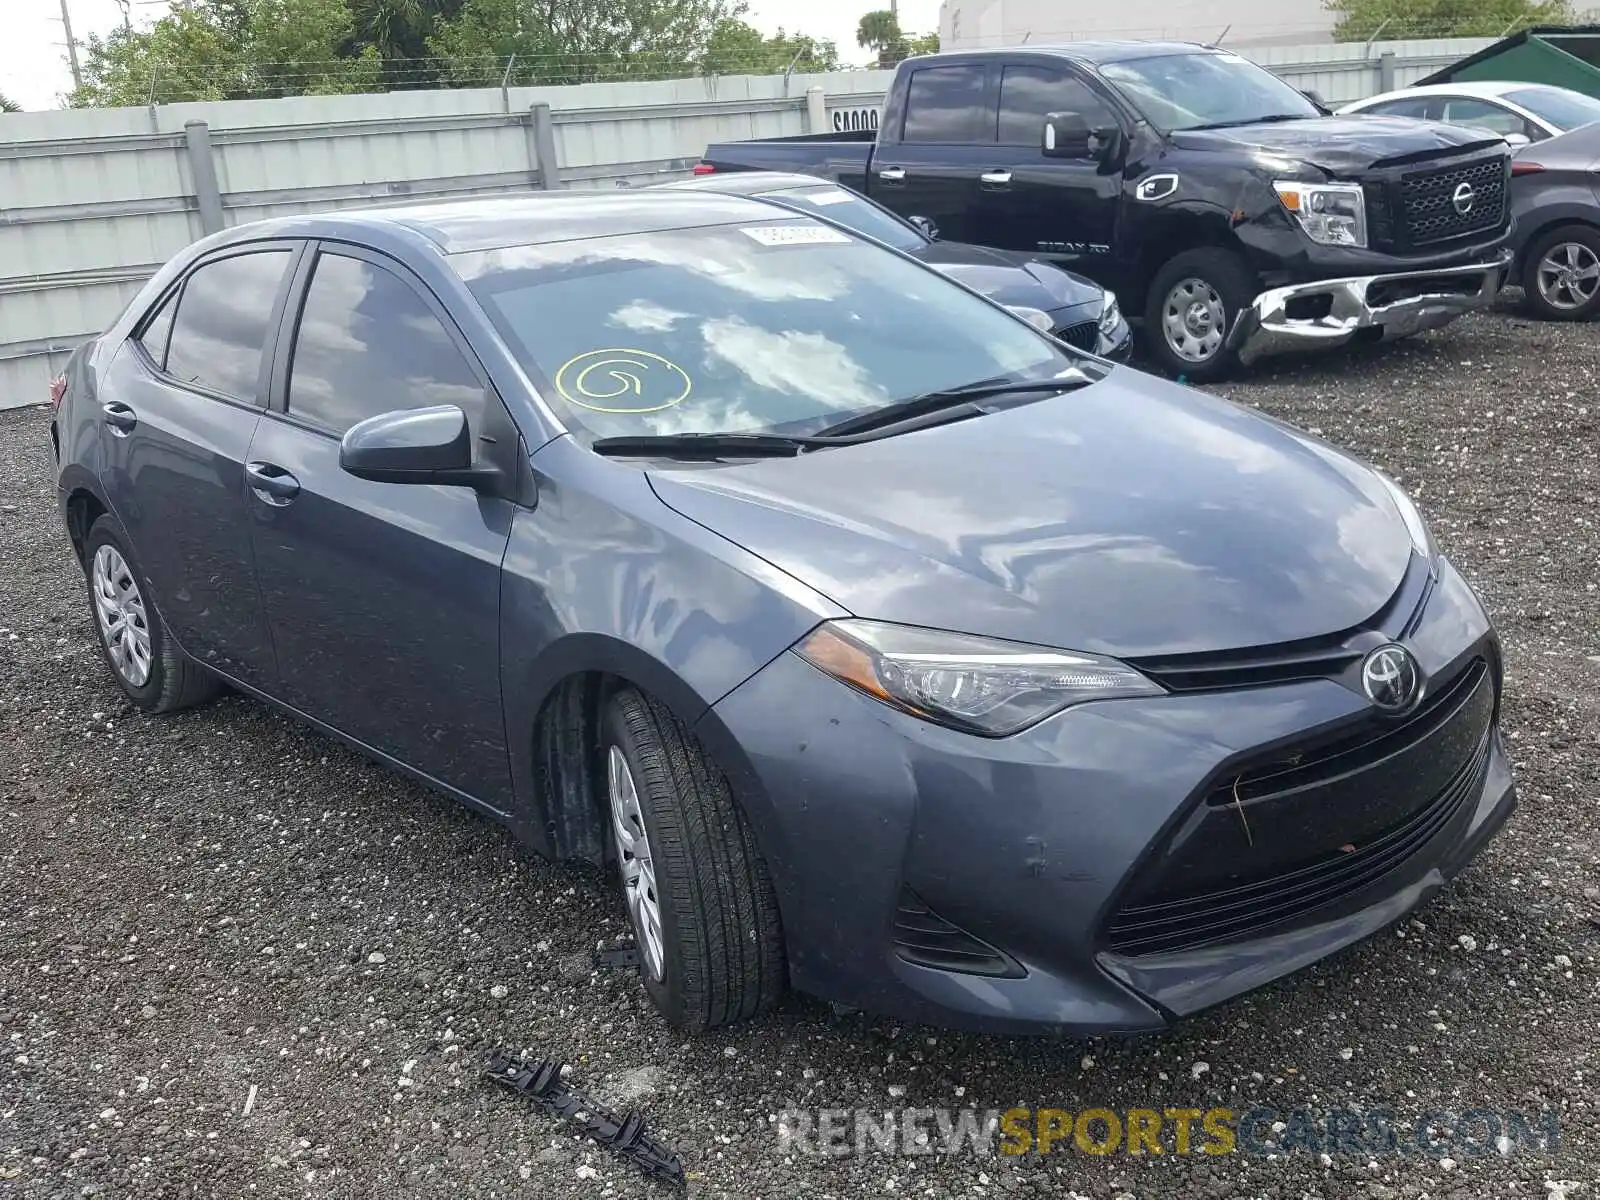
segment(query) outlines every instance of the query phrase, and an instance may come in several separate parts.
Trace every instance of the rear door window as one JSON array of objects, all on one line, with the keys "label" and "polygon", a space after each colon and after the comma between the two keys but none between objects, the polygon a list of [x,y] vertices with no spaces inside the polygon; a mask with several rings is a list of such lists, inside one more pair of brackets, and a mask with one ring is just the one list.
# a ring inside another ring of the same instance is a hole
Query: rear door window
[{"label": "rear door window", "polygon": [[1390,101],[1360,110],[1363,114],[1417,118],[1426,118],[1429,98],[1420,97],[1416,98]]},{"label": "rear door window", "polygon": [[191,274],[185,283],[171,330],[165,365],[166,372],[180,382],[252,404],[262,403],[260,380],[263,351],[268,339],[278,291],[292,256],[286,248],[239,254],[208,262]]},{"label": "rear door window", "polygon": [[910,143],[962,144],[992,143],[994,139],[993,112],[986,103],[985,68],[979,65],[950,65],[913,71],[909,83],[903,141]]},{"label": "rear door window", "polygon": [[476,432],[482,418],[487,396],[482,382],[431,307],[407,281],[388,269],[363,259],[325,252],[318,256],[298,325],[289,376],[288,413],[337,435],[364,419],[384,412],[448,404],[461,408]]},{"label": "rear door window", "polygon": [[1442,119],[1448,123],[1484,129],[1500,135],[1528,133],[1527,122],[1518,114],[1497,104],[1477,99],[1453,97],[1447,100],[1443,107]]}]

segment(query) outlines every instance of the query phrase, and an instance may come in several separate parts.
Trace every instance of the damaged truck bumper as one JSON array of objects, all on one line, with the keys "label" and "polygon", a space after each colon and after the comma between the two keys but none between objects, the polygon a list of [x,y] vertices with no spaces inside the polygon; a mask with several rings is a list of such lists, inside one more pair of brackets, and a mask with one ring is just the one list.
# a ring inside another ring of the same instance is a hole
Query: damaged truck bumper
[{"label": "damaged truck bumper", "polygon": [[1263,293],[1239,315],[1227,342],[1242,363],[1249,364],[1271,355],[1335,348],[1356,340],[1391,340],[1442,327],[1466,313],[1492,305],[1506,279],[1512,258],[1509,248],[1487,262],[1443,269],[1330,279],[1276,288]]}]

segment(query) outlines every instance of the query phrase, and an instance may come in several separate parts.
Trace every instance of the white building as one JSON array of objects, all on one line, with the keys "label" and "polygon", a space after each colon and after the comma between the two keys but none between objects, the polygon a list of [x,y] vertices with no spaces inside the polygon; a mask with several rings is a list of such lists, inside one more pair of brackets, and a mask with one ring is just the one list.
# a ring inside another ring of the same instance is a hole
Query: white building
[{"label": "white building", "polygon": [[1330,42],[1334,19],[1321,0],[1121,0],[1115,3],[1087,3],[1082,0],[942,0],[940,18],[940,44],[944,51],[1093,39],[1135,39],[1210,42],[1220,38],[1229,46]]}]

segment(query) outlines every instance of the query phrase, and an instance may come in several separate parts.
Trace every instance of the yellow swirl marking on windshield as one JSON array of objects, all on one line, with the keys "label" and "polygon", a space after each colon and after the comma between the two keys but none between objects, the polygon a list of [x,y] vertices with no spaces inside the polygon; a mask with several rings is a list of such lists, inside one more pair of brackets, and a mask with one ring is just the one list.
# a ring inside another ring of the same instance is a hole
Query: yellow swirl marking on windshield
[{"label": "yellow swirl marking on windshield", "polygon": [[642,414],[660,411],[676,406],[688,397],[692,389],[690,377],[680,366],[659,355],[631,348],[607,348],[584,353],[567,360],[555,374],[555,388],[565,400],[581,408],[611,414]]}]

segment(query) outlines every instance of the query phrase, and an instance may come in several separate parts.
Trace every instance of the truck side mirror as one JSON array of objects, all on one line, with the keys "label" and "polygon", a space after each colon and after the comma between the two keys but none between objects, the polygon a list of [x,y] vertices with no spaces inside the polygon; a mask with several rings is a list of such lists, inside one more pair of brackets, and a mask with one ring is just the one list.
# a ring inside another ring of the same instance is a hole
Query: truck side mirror
[{"label": "truck side mirror", "polygon": [[1064,159],[1085,158],[1091,157],[1091,132],[1087,123],[1081,114],[1073,112],[1058,112],[1045,115],[1041,146],[1044,157]]},{"label": "truck side mirror", "polygon": [[930,218],[920,215],[913,215],[906,218],[910,223],[918,228],[930,241],[937,241],[939,237],[939,231],[937,226]]}]

